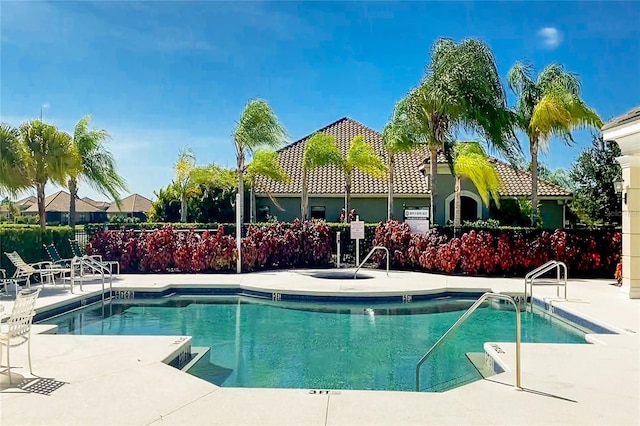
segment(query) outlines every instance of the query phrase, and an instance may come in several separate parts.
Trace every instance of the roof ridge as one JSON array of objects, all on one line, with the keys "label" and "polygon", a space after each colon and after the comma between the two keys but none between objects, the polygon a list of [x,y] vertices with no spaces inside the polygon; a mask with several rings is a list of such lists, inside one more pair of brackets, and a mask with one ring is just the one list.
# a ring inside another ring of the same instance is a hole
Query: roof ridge
[{"label": "roof ridge", "polygon": [[[502,164],[507,167],[511,168],[516,174],[521,174],[528,175],[530,178],[532,174],[530,170],[522,170],[517,168],[513,166],[507,162],[494,157],[488,156],[493,160]],[[548,180],[543,178],[538,174],[537,180],[540,182],[570,194],[573,194],[573,191],[570,190]]]},{"label": "roof ridge", "polygon": [[319,129],[312,132],[312,133],[308,134],[301,138],[279,149],[275,152],[280,152],[306,140],[315,134],[322,132],[335,125],[343,121],[351,122],[365,128],[366,129],[381,135],[381,133],[365,125],[358,121],[347,116],[344,116]]}]

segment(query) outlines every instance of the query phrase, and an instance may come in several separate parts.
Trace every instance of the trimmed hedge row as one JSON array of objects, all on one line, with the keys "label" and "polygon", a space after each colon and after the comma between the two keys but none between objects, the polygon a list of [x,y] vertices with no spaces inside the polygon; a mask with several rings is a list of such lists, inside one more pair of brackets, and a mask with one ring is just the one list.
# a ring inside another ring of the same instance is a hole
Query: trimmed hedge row
[{"label": "trimmed hedge row", "polygon": [[4,225],[0,227],[0,268],[6,270],[8,275],[12,275],[16,270],[4,253],[15,251],[28,263],[38,262],[45,260],[49,260],[42,244],[54,244],[59,252],[62,258],[70,258],[72,255],[71,248],[68,240],[75,238],[74,234],[70,227],[65,226],[53,227],[48,227],[43,233],[39,226],[19,225]]}]

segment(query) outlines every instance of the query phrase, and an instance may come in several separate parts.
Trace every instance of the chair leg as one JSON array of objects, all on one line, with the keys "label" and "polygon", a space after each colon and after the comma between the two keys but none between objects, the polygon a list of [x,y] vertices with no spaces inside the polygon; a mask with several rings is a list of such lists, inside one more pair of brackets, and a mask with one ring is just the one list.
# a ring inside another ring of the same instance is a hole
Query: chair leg
[{"label": "chair leg", "polygon": [[30,346],[31,338],[30,334],[29,334],[27,343],[28,345],[28,359],[29,371],[32,376],[33,374],[32,370],[31,353]]},{"label": "chair leg", "polygon": [[[7,344],[7,372],[9,376],[9,383],[12,384],[12,380],[10,362],[10,344]],[[7,343],[9,343],[8,341]]]}]

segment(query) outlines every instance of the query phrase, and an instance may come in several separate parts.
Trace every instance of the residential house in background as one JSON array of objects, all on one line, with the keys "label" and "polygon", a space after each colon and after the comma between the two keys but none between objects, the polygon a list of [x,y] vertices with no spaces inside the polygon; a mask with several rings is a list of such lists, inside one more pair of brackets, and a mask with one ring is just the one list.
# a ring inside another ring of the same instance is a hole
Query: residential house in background
[{"label": "residential house in background", "polygon": [[[45,219],[48,224],[67,224],[69,219],[70,198],[70,194],[64,191],[60,191],[45,198]],[[81,199],[76,199],[76,224],[97,223],[104,223],[107,219],[106,211],[86,202]],[[38,216],[38,206],[37,201],[32,204],[21,213],[24,215]]]},{"label": "residential house in background", "polygon": [[[265,192],[256,192],[257,220],[261,221],[270,216],[275,216],[282,221],[291,221],[300,217],[302,162],[305,144],[313,133],[277,151],[279,163],[292,178],[291,182],[277,182],[261,176],[257,186]],[[427,149],[422,147],[410,153],[398,153],[395,158],[394,218],[404,219],[404,209],[429,209],[430,197],[428,188],[429,154]],[[333,165],[313,170],[309,174],[309,205],[312,218],[320,218],[332,222],[337,221],[344,205],[344,174]],[[362,221],[375,222],[387,220],[387,179],[376,179],[356,170],[353,176],[351,207],[356,210]],[[346,116],[317,131],[334,136],[340,150],[345,154],[354,136],[362,135],[386,163],[388,156],[381,134]],[[539,179],[538,190],[542,220],[546,228],[563,227],[565,223],[565,203],[573,197],[570,192],[558,186]],[[491,158],[504,185],[499,192],[501,198],[529,198],[531,194],[531,175],[527,172],[520,171],[497,159]],[[442,225],[453,219],[454,181],[444,155],[440,154],[438,158],[438,204],[436,208],[435,222]],[[462,191],[462,220],[490,219],[490,209],[484,206],[477,190],[470,181],[464,180]],[[279,210],[266,194],[273,196],[284,210]]]},{"label": "residential house in background", "polygon": [[148,213],[152,206],[152,201],[142,195],[136,194],[131,194],[131,195],[121,200],[120,207],[114,202],[105,210],[109,217],[115,216],[126,217],[134,217],[140,219],[140,221],[146,221]]}]

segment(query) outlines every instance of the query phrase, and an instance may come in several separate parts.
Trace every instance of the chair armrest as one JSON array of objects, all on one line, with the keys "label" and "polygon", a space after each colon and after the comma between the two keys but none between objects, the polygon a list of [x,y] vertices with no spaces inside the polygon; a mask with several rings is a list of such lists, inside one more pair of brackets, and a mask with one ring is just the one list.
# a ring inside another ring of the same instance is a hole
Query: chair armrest
[{"label": "chair armrest", "polygon": [[0,269],[0,275],[3,277],[1,278],[6,278],[6,271],[4,269]]},{"label": "chair armrest", "polygon": [[34,267],[36,269],[44,269],[51,268],[53,264],[51,261],[43,261],[39,262],[30,264],[30,266]]}]

